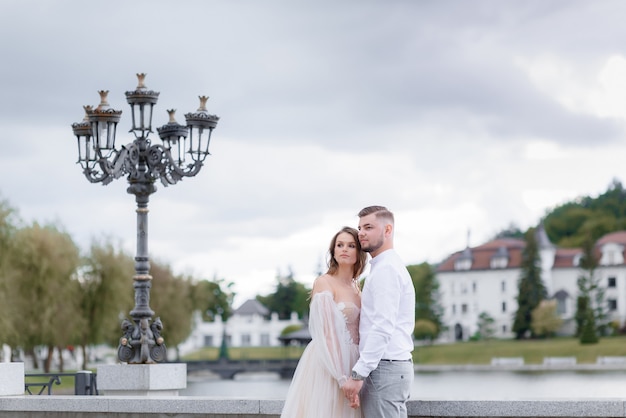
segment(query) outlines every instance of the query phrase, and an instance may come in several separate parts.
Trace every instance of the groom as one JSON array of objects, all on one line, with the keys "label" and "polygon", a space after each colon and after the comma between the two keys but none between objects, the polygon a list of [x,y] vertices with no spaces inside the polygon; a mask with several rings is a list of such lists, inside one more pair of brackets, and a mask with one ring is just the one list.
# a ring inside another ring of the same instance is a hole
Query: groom
[{"label": "groom", "polygon": [[370,274],[366,278],[362,296],[360,327],[359,359],[352,370],[351,378],[343,386],[344,394],[355,408],[359,403],[359,391],[362,396],[361,405],[364,418],[393,418],[407,417],[406,403],[409,397],[414,376],[414,369],[411,354],[414,348],[412,335],[415,323],[415,292],[411,278],[403,262],[393,248],[394,216],[388,209],[382,206],[370,206],[359,211],[359,240],[363,250],[370,253],[372,257]]}]

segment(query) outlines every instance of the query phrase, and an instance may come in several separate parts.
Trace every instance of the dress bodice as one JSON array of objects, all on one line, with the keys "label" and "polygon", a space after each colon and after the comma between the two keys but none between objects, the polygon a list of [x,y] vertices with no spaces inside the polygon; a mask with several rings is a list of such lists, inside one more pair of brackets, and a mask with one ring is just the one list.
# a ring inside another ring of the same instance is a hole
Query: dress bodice
[{"label": "dress bodice", "polygon": [[359,344],[359,325],[360,311],[359,307],[352,302],[348,301],[349,302],[337,302],[337,307],[342,313],[345,319],[346,323],[346,327],[350,335],[353,344]]}]

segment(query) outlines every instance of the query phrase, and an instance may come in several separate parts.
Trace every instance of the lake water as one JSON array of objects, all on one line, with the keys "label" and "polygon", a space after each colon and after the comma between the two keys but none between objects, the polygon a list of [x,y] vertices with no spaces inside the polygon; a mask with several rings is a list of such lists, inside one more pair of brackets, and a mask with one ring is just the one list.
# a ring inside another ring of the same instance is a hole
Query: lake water
[{"label": "lake water", "polygon": [[[423,372],[416,373],[410,399],[421,400],[513,400],[536,399],[593,399],[626,398],[626,371],[566,371],[532,372],[490,371],[486,372],[467,371]],[[274,374],[261,374],[239,375],[233,380],[208,379],[188,381],[188,387],[179,394],[186,396],[212,396],[226,398],[230,397],[262,399],[284,399],[290,383],[290,379],[281,379]]]}]

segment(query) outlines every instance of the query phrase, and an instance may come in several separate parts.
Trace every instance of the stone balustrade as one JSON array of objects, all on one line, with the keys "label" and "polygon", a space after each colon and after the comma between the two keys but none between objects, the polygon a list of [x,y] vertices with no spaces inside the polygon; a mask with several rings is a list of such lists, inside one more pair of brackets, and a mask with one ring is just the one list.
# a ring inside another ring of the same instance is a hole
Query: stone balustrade
[{"label": "stone balustrade", "polygon": [[[0,400],[0,417],[25,418],[109,417],[113,418],[164,417],[187,418],[197,417],[212,418],[278,418],[283,404],[283,400],[269,400],[174,396],[170,397],[122,396],[2,396]],[[624,399],[570,400],[457,401],[441,400],[414,400],[409,402],[409,417],[416,418],[447,417],[530,417],[534,418],[551,417],[625,417],[626,397]]]}]

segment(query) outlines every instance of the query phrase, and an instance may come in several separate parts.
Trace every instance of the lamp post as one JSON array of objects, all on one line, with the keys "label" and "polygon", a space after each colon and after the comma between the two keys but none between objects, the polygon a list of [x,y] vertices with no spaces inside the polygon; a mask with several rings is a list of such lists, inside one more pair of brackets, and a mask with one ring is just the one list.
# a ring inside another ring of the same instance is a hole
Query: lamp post
[{"label": "lamp post", "polygon": [[151,282],[148,248],[148,208],[149,196],[156,191],[155,181],[159,179],[164,186],[172,185],[186,177],[192,177],[198,174],[209,151],[209,145],[212,132],[220,118],[206,111],[207,96],[200,96],[200,106],[196,112],[185,114],[186,126],[178,124],[174,117],[175,110],[168,110],[169,122],[157,130],[162,143],[153,143],[149,136],[152,131],[152,110],[158,99],[159,93],[146,88],[144,84],[145,73],[137,74],[139,84],[135,90],[126,92],[127,101],[131,108],[133,141],[117,148],[115,144],[116,130],[122,111],[112,109],[107,102],[108,91],[99,91],[100,103],[97,107],[85,106],[85,117],[82,121],[71,125],[78,142],[78,161],[81,165],[85,176],[91,182],[106,185],[126,174],[129,185],[127,192],[134,195],[137,205],[137,245],[133,283],[136,307],[129,313],[132,320],[124,319],[122,323],[123,334],[118,347],[119,361],[134,364],[156,363],[166,360],[166,348],[161,333],[163,326],[159,317],[151,322],[154,313],[149,306]]}]

